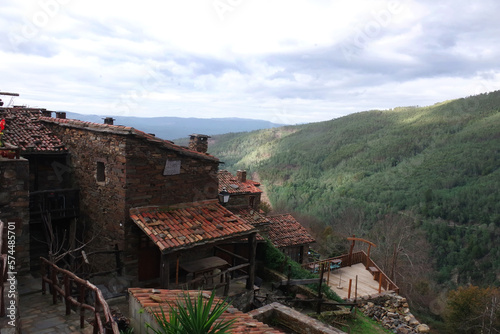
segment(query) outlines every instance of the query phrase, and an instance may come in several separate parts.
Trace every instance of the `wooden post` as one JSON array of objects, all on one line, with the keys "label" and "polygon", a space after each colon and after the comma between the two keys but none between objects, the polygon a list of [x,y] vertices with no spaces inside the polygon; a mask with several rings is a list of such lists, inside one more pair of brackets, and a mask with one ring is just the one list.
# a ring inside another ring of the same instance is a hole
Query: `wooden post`
[{"label": "wooden post", "polygon": [[51,277],[52,285],[51,283],[52,289],[53,303],[54,305],[57,304],[57,291],[55,287],[56,287],[57,283],[57,278],[56,271],[51,264]]},{"label": "wooden post", "polygon": [[352,280],[353,279],[349,279],[348,295],[348,299],[350,299],[351,294]]},{"label": "wooden post", "polygon": [[123,266],[121,262],[119,249],[118,244],[115,244],[114,248],[115,250],[115,259],[116,263],[117,271],[118,276],[122,276],[122,272]]},{"label": "wooden post", "polygon": [[70,299],[69,299],[71,295],[70,282],[69,277],[68,275],[64,275],[64,285],[65,297],[64,295],[65,301],[66,311],[66,315],[70,315],[71,313],[71,306]]},{"label": "wooden post", "polygon": [[[351,266],[352,264],[352,254],[355,244],[355,240],[353,239],[351,243],[351,244],[349,252],[348,261],[348,265]],[[354,233],[352,238],[356,238],[355,237]]]},{"label": "wooden post", "polygon": [[249,290],[253,290],[255,281],[255,268],[256,260],[255,262],[256,252],[256,232],[251,234],[248,238],[249,254],[249,264],[250,262],[249,271],[249,276],[247,280],[246,289]]},{"label": "wooden post", "polygon": [[329,262],[328,270],[327,275],[327,286],[329,286],[330,273],[331,269],[331,262]]},{"label": "wooden post", "polygon": [[82,283],[82,285],[80,285],[79,291],[78,302],[80,303],[80,328],[84,328],[85,322],[85,308],[82,307],[81,304],[83,304],[85,300],[84,298],[85,296],[85,287]]},{"label": "wooden post", "polygon": [[358,279],[358,275],[356,275],[355,288],[355,295],[354,302],[358,301],[357,300],[357,293]]},{"label": "wooden post", "polygon": [[41,266],[42,284],[42,295],[45,295],[46,293],[46,284],[45,279],[44,279],[47,273],[46,272],[46,264],[41,258]]},{"label": "wooden post", "polygon": [[319,314],[321,313],[322,301],[322,286],[324,275],[325,267],[325,263],[322,263],[320,267],[320,278],[318,290],[318,296],[317,311],[316,309],[317,314]]},{"label": "wooden post", "polygon": [[161,279],[160,287],[165,289],[169,289],[169,274],[170,276],[169,269],[169,255],[167,254],[163,254],[161,255],[160,274],[160,281]]},{"label": "wooden post", "polygon": [[180,260],[180,256],[181,255],[177,254],[176,261],[176,285],[180,284],[179,283],[179,272]]},{"label": "wooden post", "polygon": [[229,293],[230,285],[231,278],[229,272],[226,271],[224,275],[225,275],[225,278],[226,284],[224,288],[224,294],[223,292],[224,297],[227,297]]}]

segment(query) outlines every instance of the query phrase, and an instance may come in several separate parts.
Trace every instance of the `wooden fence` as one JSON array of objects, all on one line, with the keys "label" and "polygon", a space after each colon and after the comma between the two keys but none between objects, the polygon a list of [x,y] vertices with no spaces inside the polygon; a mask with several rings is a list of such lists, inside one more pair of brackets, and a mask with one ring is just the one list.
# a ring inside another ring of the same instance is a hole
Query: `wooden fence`
[{"label": "wooden fence", "polygon": [[[64,299],[66,306],[66,315],[70,315],[72,306],[78,307],[80,316],[80,327],[84,329],[85,321],[85,309],[94,313],[93,334],[120,334],[116,321],[113,318],[110,309],[101,292],[96,286],[89,282],[80,278],[71,272],[67,270],[60,268],[41,256],[42,274],[42,293],[46,294],[46,284],[48,284],[53,298],[53,304],[57,304],[58,297],[60,296]],[[85,303],[85,296],[88,290],[94,294],[94,306]],[[70,294],[75,289],[78,293],[78,299],[76,299]],[[60,277],[62,277],[62,284],[60,278]]]},{"label": "wooden fence", "polygon": [[378,276],[377,280],[379,283],[379,287],[378,291],[380,294],[383,288],[386,291],[394,291],[395,293],[399,293],[399,287],[387,277],[385,273],[371,260],[364,251],[361,251],[350,254],[352,255],[347,254],[340,256],[327,259],[307,263],[302,265],[305,269],[319,267],[323,264],[327,264],[328,267],[337,260],[341,260],[340,267],[348,267],[352,265],[361,263],[364,264],[367,271],[370,267],[378,269]]}]

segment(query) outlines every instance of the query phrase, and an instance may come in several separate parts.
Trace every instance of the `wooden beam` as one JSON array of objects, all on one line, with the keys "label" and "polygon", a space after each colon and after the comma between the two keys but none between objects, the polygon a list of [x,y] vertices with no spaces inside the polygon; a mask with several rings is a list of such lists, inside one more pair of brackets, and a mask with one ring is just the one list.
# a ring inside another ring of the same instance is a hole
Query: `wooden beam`
[{"label": "wooden beam", "polygon": [[368,244],[374,247],[377,247],[374,243],[367,240],[366,239],[358,238],[353,235],[353,237],[347,237],[347,240],[352,241],[360,241]]},{"label": "wooden beam", "polygon": [[0,95],[13,96],[19,96],[19,93],[2,92],[1,93],[0,91]]}]

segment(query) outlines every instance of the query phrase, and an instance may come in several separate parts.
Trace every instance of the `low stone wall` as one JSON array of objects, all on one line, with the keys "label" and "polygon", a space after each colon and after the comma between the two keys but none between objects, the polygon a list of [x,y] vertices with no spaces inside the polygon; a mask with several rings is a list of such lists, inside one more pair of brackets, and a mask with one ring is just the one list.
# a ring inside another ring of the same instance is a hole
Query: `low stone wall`
[{"label": "low stone wall", "polygon": [[259,321],[265,323],[271,323],[276,322],[284,324],[289,328],[298,333],[319,334],[340,334],[345,332],[325,324],[320,321],[303,314],[279,303],[272,303],[265,306],[247,313]]},{"label": "low stone wall", "polygon": [[378,322],[388,329],[398,334],[428,333],[430,330],[426,324],[421,324],[410,311],[406,298],[393,293],[390,294],[382,295],[375,298],[358,300],[361,311],[367,316]]}]

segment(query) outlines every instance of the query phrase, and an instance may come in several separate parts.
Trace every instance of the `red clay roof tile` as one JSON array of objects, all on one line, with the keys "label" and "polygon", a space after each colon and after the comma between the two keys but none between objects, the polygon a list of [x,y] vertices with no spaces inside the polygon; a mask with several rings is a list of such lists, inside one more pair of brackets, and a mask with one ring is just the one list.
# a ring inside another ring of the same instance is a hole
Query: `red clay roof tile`
[{"label": "red clay roof tile", "polygon": [[[130,210],[130,217],[150,238],[150,239],[167,253],[178,249],[191,248],[203,243],[209,243],[232,238],[245,236],[257,231],[254,227],[241,218],[234,215],[215,200],[208,201],[180,204],[168,207],[160,207],[156,206],[139,208],[134,208]],[[165,233],[165,238],[158,238],[155,234]],[[178,217],[182,217],[182,223],[179,223]]]},{"label": "red clay roof tile", "polygon": [[245,182],[241,182],[227,170],[221,170],[218,172],[219,188],[218,186],[219,192],[225,188],[231,195],[242,194],[253,194],[262,193],[262,190],[258,188],[260,185],[260,183],[247,179]]},{"label": "red clay roof tile", "polygon": [[269,216],[270,225],[268,227],[268,234],[271,241],[276,247],[284,247],[295,246],[313,243],[315,240],[299,222],[290,214],[283,214],[281,215]]},{"label": "red clay roof tile", "polygon": [[63,153],[67,151],[60,139],[54,134],[40,121],[42,109],[37,108],[15,107],[10,108],[0,108],[0,120],[5,119],[6,123],[3,137],[3,141],[19,147],[23,153],[32,152],[48,153],[49,152]]}]

